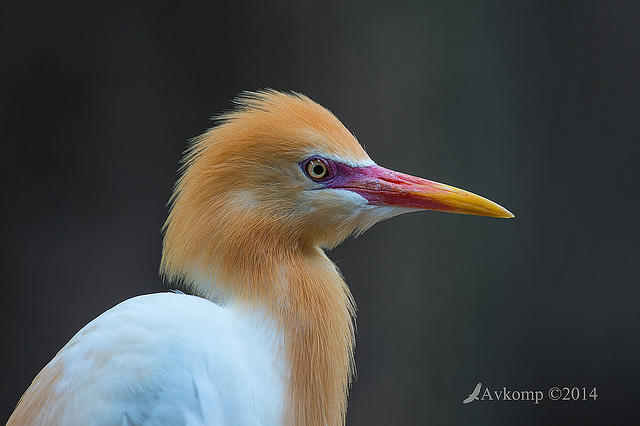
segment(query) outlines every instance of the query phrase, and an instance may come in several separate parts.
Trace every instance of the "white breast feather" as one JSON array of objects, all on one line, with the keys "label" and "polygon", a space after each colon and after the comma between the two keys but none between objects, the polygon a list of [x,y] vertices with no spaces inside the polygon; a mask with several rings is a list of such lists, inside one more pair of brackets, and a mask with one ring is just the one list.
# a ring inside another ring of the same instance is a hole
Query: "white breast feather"
[{"label": "white breast feather", "polygon": [[63,373],[49,392],[57,392],[56,406],[42,410],[38,419],[42,424],[87,425],[139,424],[170,425],[274,425],[279,423],[283,400],[283,368],[278,349],[281,339],[273,325],[259,315],[231,307],[222,307],[198,297],[168,293],[161,293],[132,298],[105,312],[78,332],[45,369],[62,362]]}]

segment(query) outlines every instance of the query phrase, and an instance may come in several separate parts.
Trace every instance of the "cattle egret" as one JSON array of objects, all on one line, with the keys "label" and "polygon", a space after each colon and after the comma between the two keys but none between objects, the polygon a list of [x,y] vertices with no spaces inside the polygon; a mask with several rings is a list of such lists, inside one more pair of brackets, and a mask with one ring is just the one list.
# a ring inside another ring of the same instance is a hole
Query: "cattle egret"
[{"label": "cattle egret", "polygon": [[301,94],[265,90],[240,94],[232,111],[221,115],[217,125],[195,140],[186,153],[165,225],[160,275],[192,295],[171,292],[139,296],[120,303],[83,327],[34,378],[7,424],[70,425],[152,424],[173,425],[344,425],[348,391],[354,370],[354,300],[339,271],[324,253],[352,234],[360,234],[377,222],[407,212],[425,209],[506,218],[514,217],[509,211],[489,200],[457,188],[386,169],[373,162],[354,137],[331,112]]}]

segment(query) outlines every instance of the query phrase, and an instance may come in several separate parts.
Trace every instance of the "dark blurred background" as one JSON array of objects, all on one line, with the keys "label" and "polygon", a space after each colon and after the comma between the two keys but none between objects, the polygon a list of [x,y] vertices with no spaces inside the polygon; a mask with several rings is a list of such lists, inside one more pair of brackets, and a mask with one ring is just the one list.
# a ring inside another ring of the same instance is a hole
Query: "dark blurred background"
[{"label": "dark blurred background", "polygon": [[[383,2],[175,2],[168,6],[149,1],[122,5],[88,2],[9,2],[0,5],[0,133],[3,163],[2,325],[2,414],[6,419],[34,376],[78,329],[97,315],[130,296],[166,290],[157,273],[167,201],[186,140],[210,127],[209,116],[230,107],[230,101],[239,90],[269,87],[303,92],[335,112],[379,164],[472,190],[504,205],[518,216],[510,221],[436,213],[411,214],[381,223],[360,238],[349,240],[330,254],[343,271],[359,305],[357,349],[358,378],[352,388],[348,414],[349,425],[453,425],[640,424],[640,359],[637,262],[637,145],[639,141],[640,9],[637,2],[476,2],[469,4],[447,1]],[[548,389],[553,386],[597,387],[597,401],[488,402],[460,403],[479,381],[493,389]]]}]

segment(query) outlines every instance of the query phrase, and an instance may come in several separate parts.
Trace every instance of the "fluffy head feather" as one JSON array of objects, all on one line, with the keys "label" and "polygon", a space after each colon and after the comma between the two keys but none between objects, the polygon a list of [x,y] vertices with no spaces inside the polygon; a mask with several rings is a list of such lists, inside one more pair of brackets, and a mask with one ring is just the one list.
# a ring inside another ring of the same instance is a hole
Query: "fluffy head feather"
[{"label": "fluffy head feather", "polygon": [[262,253],[269,258],[271,249],[332,248],[351,233],[364,230],[380,219],[381,208],[372,209],[363,198],[352,192],[327,189],[321,191],[301,170],[299,163],[312,155],[319,155],[353,165],[369,165],[374,164],[355,138],[332,113],[303,95],[268,91],[243,93],[235,102],[238,108],[219,117],[220,124],[196,139],[186,154],[181,176],[171,200],[171,211],[166,223],[162,270],[169,278],[190,281],[194,276],[209,275],[213,263],[219,263],[221,252]]}]

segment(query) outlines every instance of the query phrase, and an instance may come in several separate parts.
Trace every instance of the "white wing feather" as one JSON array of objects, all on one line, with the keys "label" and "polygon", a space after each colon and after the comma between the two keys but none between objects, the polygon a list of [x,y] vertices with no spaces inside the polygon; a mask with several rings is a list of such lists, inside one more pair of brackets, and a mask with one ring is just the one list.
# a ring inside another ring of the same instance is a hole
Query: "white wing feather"
[{"label": "white wing feather", "polygon": [[228,307],[222,307],[202,298],[179,294],[161,293],[132,298],[105,312],[78,332],[36,378],[19,404],[9,423],[29,419],[33,424],[88,425],[139,424],[174,425],[270,425],[279,423],[283,398],[283,379],[278,347],[280,340],[275,327],[259,315]]}]

